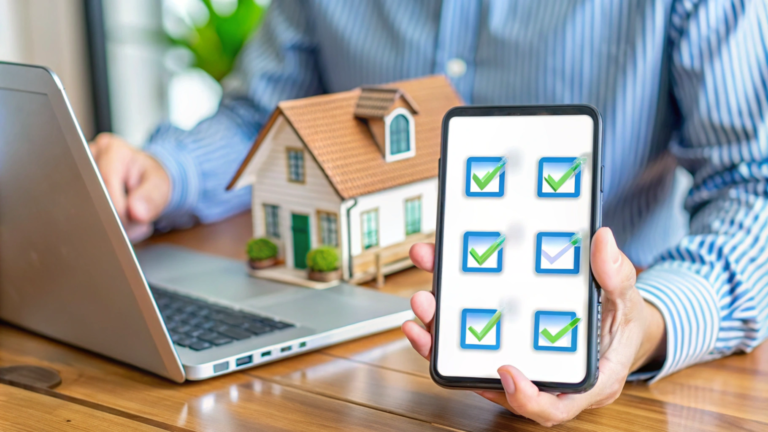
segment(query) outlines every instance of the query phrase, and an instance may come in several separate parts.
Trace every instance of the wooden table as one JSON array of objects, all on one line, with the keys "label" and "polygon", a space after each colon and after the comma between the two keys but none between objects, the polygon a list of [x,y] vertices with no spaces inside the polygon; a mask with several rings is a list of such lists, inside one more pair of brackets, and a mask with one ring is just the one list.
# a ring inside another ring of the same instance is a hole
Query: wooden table
[{"label": "wooden table", "polygon": [[[283,430],[315,431],[320,430],[540,430],[536,423],[517,417],[471,393],[440,389],[429,379],[427,362],[414,353],[399,329],[263,366],[205,381],[179,385],[127,365],[46,339],[7,325],[0,325],[0,366],[23,364],[48,366],[59,371],[64,384],[52,391],[35,391],[0,384],[0,430],[38,431],[43,430],[170,430],[174,431]],[[740,355],[690,368],[653,385],[627,384],[620,399],[608,407],[588,411],[554,430],[593,431],[631,430],[636,431],[667,430],[703,431],[718,430],[768,430],[768,343],[748,355]],[[243,246],[250,233],[250,215],[244,214],[225,222],[152,238],[151,243],[167,242],[239,259],[244,258]],[[404,297],[430,288],[431,276],[413,268],[387,278],[384,290]]]}]

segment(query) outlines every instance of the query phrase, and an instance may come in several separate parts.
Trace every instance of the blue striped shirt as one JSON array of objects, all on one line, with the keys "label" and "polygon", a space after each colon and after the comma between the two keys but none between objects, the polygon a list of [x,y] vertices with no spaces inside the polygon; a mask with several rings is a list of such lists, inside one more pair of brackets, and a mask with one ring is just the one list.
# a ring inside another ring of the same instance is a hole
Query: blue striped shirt
[{"label": "blue striped shirt", "polygon": [[[215,221],[249,208],[250,193],[247,189],[230,192],[224,190],[266,119],[279,101],[443,72],[469,104],[593,104],[603,113],[606,170],[604,224],[613,228],[620,246],[635,264],[646,268],[636,284],[645,299],[660,309],[667,327],[667,357],[660,371],[653,373],[654,380],[696,363],[755,348],[768,333],[768,109],[768,2],[761,0],[565,0],[557,1],[489,0],[285,1],[274,1],[262,27],[242,50],[235,71],[224,81],[225,96],[218,112],[187,133],[165,124],[153,135],[146,149],[164,165],[172,180],[172,198],[158,225],[168,228]],[[682,185],[675,173],[679,164],[693,175],[693,184]],[[674,192],[683,187],[690,221],[682,213]]]}]

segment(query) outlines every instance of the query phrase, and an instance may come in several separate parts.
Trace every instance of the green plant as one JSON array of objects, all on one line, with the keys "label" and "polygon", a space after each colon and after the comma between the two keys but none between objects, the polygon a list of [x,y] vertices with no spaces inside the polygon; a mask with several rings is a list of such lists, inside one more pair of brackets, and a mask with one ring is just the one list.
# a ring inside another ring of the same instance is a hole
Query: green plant
[{"label": "green plant", "polygon": [[252,239],[248,242],[246,250],[248,257],[252,260],[259,261],[277,257],[278,250],[277,246],[270,240],[266,238],[259,238],[257,239]]},{"label": "green plant", "polygon": [[252,0],[237,0],[236,8],[225,15],[221,15],[214,6],[212,0],[196,0],[204,5],[208,13],[208,18],[203,25],[192,25],[185,37],[176,37],[168,35],[172,43],[188,48],[195,56],[195,66],[203,70],[219,81],[231,71],[236,57],[246,40],[259,26],[267,8]]},{"label": "green plant", "polygon": [[311,270],[321,272],[329,272],[338,269],[339,259],[338,252],[334,247],[324,246],[311,250],[307,255],[307,265]]}]

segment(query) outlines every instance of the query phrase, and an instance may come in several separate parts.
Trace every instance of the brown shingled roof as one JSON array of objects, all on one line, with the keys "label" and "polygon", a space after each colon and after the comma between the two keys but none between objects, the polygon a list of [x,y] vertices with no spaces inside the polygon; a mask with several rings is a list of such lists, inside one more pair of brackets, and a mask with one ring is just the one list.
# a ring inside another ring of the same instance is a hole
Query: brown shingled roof
[{"label": "brown shingled roof", "polygon": [[399,88],[390,88],[379,86],[369,87],[365,86],[360,88],[360,93],[354,111],[355,116],[361,118],[383,118],[389,113],[392,106],[398,98],[402,97],[411,108],[412,114],[418,114],[419,110],[416,104],[408,95]]},{"label": "brown shingled roof", "polygon": [[358,89],[337,93],[281,102],[270,120],[257,138],[251,150],[227,188],[232,188],[255,154],[274,120],[282,114],[294,129],[325,173],[338,194],[344,199],[355,197],[430,178],[437,177],[440,148],[441,122],[445,113],[451,108],[462,104],[461,99],[444,76],[431,76],[423,78],[398,82],[380,86],[403,91],[418,107],[418,115],[414,116],[416,153],[412,158],[386,163],[366,124],[355,116],[355,110],[362,90]]}]

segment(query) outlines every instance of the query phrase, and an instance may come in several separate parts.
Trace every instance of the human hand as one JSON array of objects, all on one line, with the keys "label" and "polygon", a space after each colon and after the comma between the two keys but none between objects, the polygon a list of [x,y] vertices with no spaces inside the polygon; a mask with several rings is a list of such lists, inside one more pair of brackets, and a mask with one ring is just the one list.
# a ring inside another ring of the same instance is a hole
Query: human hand
[{"label": "human hand", "polygon": [[[591,253],[592,271],[599,285],[603,289],[602,304],[601,356],[599,364],[599,377],[595,386],[589,391],[579,394],[552,394],[541,391],[515,367],[508,365],[497,369],[505,392],[477,391],[479,395],[506,408],[514,413],[531,419],[545,426],[551,426],[570,420],[585,409],[602,407],[614,401],[620,394],[629,373],[665,355],[665,330],[663,318],[657,309],[644,301],[635,287],[636,271],[630,261],[618,248],[610,229],[602,228],[593,236]],[[414,313],[426,326],[428,331],[413,321],[404,322],[402,329],[416,351],[429,361],[432,347],[431,329],[436,307],[435,298],[431,293],[423,291],[412,296],[411,305]],[[434,244],[415,244],[410,251],[411,259],[417,267],[432,273],[434,260]]]},{"label": "human hand", "polygon": [[109,133],[101,133],[89,145],[113,204],[129,238],[134,242],[142,240],[152,234],[152,222],[158,218],[169,201],[171,189],[170,178],[162,166],[148,154],[134,148],[120,137]]}]

